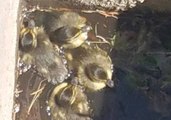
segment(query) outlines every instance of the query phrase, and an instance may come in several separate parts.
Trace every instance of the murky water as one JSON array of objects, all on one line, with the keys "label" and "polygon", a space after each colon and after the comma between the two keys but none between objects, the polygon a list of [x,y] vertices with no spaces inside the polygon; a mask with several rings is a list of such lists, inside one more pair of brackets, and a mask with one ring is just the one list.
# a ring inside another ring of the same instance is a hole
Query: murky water
[{"label": "murky water", "polygon": [[[112,79],[115,84],[114,88],[107,87],[97,92],[86,92],[90,103],[90,106],[93,111],[91,115],[94,120],[171,120],[171,46],[170,37],[171,39],[170,30],[171,26],[170,17],[171,14],[167,12],[158,12],[146,7],[136,7],[120,14],[117,19],[110,17],[105,17],[98,13],[84,13],[77,10],[79,14],[85,17],[93,29],[89,34],[89,39],[96,41],[97,39],[95,34],[97,34],[110,42],[115,42],[110,45],[101,43],[99,47],[108,52],[114,65],[114,70]],[[28,115],[29,106],[34,97],[31,94],[36,91],[40,83],[44,78],[40,75],[32,68],[26,72],[19,76],[17,81],[18,89],[23,91],[15,99],[16,103],[20,104],[20,111],[16,115],[16,120],[50,120],[50,111],[47,104],[50,95],[55,86],[45,80],[40,87],[44,86],[43,92],[34,103]]]}]

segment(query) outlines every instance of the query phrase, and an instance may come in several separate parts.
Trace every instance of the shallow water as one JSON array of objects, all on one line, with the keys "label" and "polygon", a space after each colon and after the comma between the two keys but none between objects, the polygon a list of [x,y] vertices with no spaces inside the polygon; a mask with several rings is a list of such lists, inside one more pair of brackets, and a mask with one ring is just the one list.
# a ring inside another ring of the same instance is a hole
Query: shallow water
[{"label": "shallow water", "polygon": [[[97,34],[107,39],[112,38],[115,34],[116,36],[114,47],[110,53],[114,67],[113,79],[115,82],[115,88],[106,88],[98,92],[89,94],[88,96],[91,102],[91,106],[93,110],[93,118],[96,120],[170,120],[171,118],[171,71],[171,50],[170,41],[171,35],[166,31],[169,31],[171,27],[170,18],[169,18],[171,14],[167,12],[158,12],[146,7],[142,7],[138,8],[136,7],[131,10],[121,13],[118,17],[118,19],[112,18],[106,18],[100,14],[80,13],[82,15],[86,17],[93,28],[97,27]],[[17,113],[16,120],[46,120],[50,119],[46,110],[47,108],[46,101],[50,93],[49,89],[53,89],[54,86],[48,83],[45,88],[44,93],[41,95],[29,114],[36,113],[35,118],[34,116],[26,117],[26,110],[22,110],[23,106],[28,106],[28,104],[32,98],[28,95],[33,92],[37,87],[42,78],[37,76],[37,73],[33,73],[32,69],[20,76],[17,83],[23,91],[17,99],[16,97],[16,103],[22,103],[21,108],[21,112]],[[101,45],[103,49],[108,50],[108,46]],[[33,77],[30,76],[33,74]]]}]

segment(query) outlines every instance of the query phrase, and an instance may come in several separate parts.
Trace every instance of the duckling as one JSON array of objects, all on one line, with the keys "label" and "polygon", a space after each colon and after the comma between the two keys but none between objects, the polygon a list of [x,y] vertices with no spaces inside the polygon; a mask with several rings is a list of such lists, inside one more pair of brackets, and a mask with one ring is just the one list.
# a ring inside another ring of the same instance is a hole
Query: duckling
[{"label": "duckling", "polygon": [[73,12],[57,12],[51,11],[53,12],[38,11],[34,11],[36,12],[31,13],[30,17],[34,18],[36,22],[36,25],[40,26],[42,24],[44,27],[47,34],[48,34],[51,41],[52,42],[56,44],[61,46],[63,48],[68,49],[68,48],[70,49],[78,47],[87,39],[88,35],[87,36],[88,32],[93,28],[89,25],[86,25],[86,24],[87,19],[81,16],[77,13]]},{"label": "duckling", "polygon": [[[84,43],[84,42],[88,37],[88,32],[93,29],[92,28],[90,25],[86,25],[86,18],[85,18],[81,16],[77,13],[73,12],[64,12],[60,17],[58,20],[58,26],[62,26],[60,28],[55,30],[54,32],[55,34],[53,34],[52,33],[52,37],[54,35],[54,38],[56,37],[56,39],[54,39],[50,39],[53,41],[58,41],[64,44],[61,46],[64,48],[70,49],[78,47],[82,44]],[[56,34],[57,32],[59,32],[59,34]],[[63,35],[63,37],[59,37]],[[61,32],[62,35],[60,35]]]},{"label": "duckling", "polygon": [[47,34],[48,34],[64,26],[70,26],[80,29],[85,26],[87,21],[85,17],[79,15],[78,13],[70,11],[62,12],[64,11],[44,11],[36,10],[32,12],[31,11],[28,15],[27,13],[27,17],[33,19],[35,21],[35,25],[39,27],[42,26],[44,26],[44,28]]},{"label": "duckling", "polygon": [[84,44],[77,48],[72,50],[69,50],[65,51],[65,55],[68,62],[68,64],[69,70],[70,70],[74,71],[78,80],[79,84],[91,91],[97,91],[102,89],[106,87],[107,84],[109,87],[113,87],[114,86],[114,82],[112,80],[112,71],[113,73],[112,67],[112,63],[111,59],[108,54],[97,46],[93,45],[89,45],[85,43]]},{"label": "duckling", "polygon": [[67,49],[71,49],[79,47],[82,43],[83,44],[88,37],[88,33],[92,28],[93,27],[87,25],[85,26],[80,29],[76,28],[77,27],[68,26],[64,26],[56,30],[50,34],[50,38],[52,42],[61,46],[62,48]]},{"label": "duckling", "polygon": [[50,108],[51,108],[51,112],[53,120],[75,120],[76,118],[80,120],[86,120],[89,118],[90,110],[89,104],[87,100],[87,96],[84,93],[81,87],[80,86],[71,84],[65,82],[58,85],[56,86],[52,92],[50,96],[49,101],[48,103]]},{"label": "duckling", "polygon": [[[55,51],[53,46],[49,39],[48,35],[45,32],[43,28],[44,27],[37,27],[33,26],[30,28],[31,27],[26,27],[21,30],[20,39],[20,48],[24,48],[22,49],[20,49],[20,55],[21,61],[22,61],[26,64],[30,65],[31,64],[36,66],[38,72],[50,82],[54,84],[56,84],[64,81],[67,75],[68,75],[68,71],[64,62],[62,58],[57,51]],[[25,50],[25,46],[27,48],[32,48],[30,49]]]}]

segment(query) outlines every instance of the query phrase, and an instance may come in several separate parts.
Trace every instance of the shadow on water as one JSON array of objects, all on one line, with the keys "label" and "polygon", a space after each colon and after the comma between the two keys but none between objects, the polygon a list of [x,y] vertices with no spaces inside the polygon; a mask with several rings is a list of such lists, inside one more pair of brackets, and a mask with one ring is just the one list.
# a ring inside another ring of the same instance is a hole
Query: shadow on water
[{"label": "shadow on water", "polygon": [[103,91],[103,106],[100,114],[95,117],[96,120],[170,120],[171,118],[171,75],[170,71],[171,69],[171,37],[170,33],[171,27],[171,21],[170,13],[164,12],[158,12],[151,9],[147,7],[136,7],[120,14],[118,18],[116,32],[116,39],[114,48],[111,54],[116,74],[116,84],[115,88],[111,89],[107,89]]}]

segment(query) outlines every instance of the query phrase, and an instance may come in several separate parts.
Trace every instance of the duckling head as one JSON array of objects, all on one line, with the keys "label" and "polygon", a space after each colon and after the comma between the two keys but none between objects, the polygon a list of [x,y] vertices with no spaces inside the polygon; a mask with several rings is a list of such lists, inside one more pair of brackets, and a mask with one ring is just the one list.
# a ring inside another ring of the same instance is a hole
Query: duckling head
[{"label": "duckling head", "polygon": [[75,101],[76,92],[74,87],[72,85],[64,84],[63,88],[59,88],[62,90],[57,91],[57,94],[55,96],[55,100],[56,104],[57,104],[62,107],[68,107],[72,105]]},{"label": "duckling head", "polygon": [[55,87],[55,88],[52,92],[49,99],[49,106],[51,109],[51,111],[53,118],[65,118],[65,119],[70,116],[74,114],[81,115],[88,115],[89,111],[89,106],[86,95],[85,95],[80,87],[75,85],[69,84],[65,82],[61,84]]},{"label": "duckling head", "polygon": [[75,71],[78,78],[78,82],[89,90],[93,91],[97,91],[102,89],[106,87],[106,86],[113,87],[114,85],[113,81],[112,80],[112,71],[113,73],[112,67],[112,63],[110,58],[108,54],[103,50],[98,47],[94,46],[90,46],[85,43],[86,44],[84,44],[76,49],[66,51],[66,58],[68,61],[68,65],[71,70]]},{"label": "duckling head", "polygon": [[98,90],[104,88],[107,84],[109,87],[113,87],[113,81],[111,79],[111,71],[109,70],[107,70],[101,66],[95,63],[91,63],[93,64],[90,64],[86,66],[84,71],[85,71],[86,76],[89,78],[89,82],[86,83],[88,84],[93,87],[94,87],[94,90]]},{"label": "duckling head", "polygon": [[102,89],[106,87],[106,86],[113,87],[114,85],[113,81],[111,80],[112,78],[111,79],[112,73],[112,72],[109,68],[108,70],[102,66],[101,66],[96,63],[92,63],[88,65],[84,68],[79,68],[79,72],[78,74],[80,75],[78,75],[80,79],[80,83],[84,86],[88,88],[88,90],[95,91],[101,90]]},{"label": "duckling head", "polygon": [[23,24],[24,24],[22,28],[21,29],[19,39],[20,37],[19,42],[19,49],[23,51],[23,52],[27,52],[32,50],[33,49],[37,46],[36,31],[37,27],[36,29],[35,24],[33,20],[26,21],[26,19]]},{"label": "duckling head", "polygon": [[65,49],[71,49],[76,48],[83,44],[88,37],[88,33],[92,28],[91,26],[87,25],[84,26],[80,28],[81,29],[71,26],[67,26],[69,25],[65,26],[64,26],[50,33],[50,40],[54,43],[60,46]]}]

